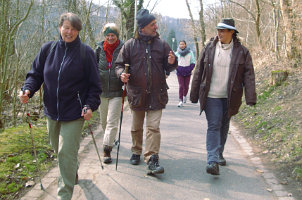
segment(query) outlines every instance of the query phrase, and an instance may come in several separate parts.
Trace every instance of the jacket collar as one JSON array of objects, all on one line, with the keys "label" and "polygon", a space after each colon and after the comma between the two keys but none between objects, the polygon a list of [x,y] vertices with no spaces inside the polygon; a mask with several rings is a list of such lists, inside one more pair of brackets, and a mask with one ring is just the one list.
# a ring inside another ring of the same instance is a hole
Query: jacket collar
[{"label": "jacket collar", "polygon": [[[122,47],[124,43],[124,41],[119,39],[119,44],[116,49],[118,49]],[[103,49],[104,41],[105,40],[102,41],[97,43],[97,46],[101,48],[102,49]]]},{"label": "jacket collar", "polygon": [[74,41],[67,43],[62,39],[61,34],[60,37],[59,42],[60,46],[64,46],[65,48],[65,46],[69,48],[72,48],[80,45],[81,43],[81,41],[78,35],[77,37]]},{"label": "jacket collar", "polygon": [[[216,36],[210,39],[211,43],[212,41],[211,47],[216,47],[217,42],[219,41],[218,36]],[[236,46],[240,44],[240,41],[235,37],[233,37],[233,45]]]},{"label": "jacket collar", "polygon": [[[144,37],[141,33],[140,34],[138,30],[136,30],[136,31],[133,38],[136,39],[143,40],[144,42],[143,37]],[[156,38],[159,38],[159,34],[157,31],[156,36],[153,37],[149,36],[145,36],[146,37],[150,37],[152,41],[153,40]]]}]

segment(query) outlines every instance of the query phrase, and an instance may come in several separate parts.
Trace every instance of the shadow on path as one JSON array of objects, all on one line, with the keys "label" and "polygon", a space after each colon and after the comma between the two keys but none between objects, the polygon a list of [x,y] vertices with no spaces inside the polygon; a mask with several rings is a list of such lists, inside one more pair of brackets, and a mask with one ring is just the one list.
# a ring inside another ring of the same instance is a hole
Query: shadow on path
[{"label": "shadow on path", "polygon": [[86,199],[89,200],[109,200],[105,195],[92,181],[92,180],[85,179],[81,179],[80,181],[79,179],[79,186],[81,187],[85,194]]}]

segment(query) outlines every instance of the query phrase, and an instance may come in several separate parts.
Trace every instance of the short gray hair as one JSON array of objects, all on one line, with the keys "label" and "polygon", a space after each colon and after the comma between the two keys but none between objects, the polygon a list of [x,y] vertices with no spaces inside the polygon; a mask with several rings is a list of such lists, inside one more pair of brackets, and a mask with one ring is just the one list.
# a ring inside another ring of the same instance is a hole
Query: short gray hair
[{"label": "short gray hair", "polygon": [[60,16],[59,25],[61,28],[65,20],[68,20],[71,24],[76,30],[81,31],[82,29],[82,22],[80,18],[75,14],[70,12],[66,12],[68,13],[64,13]]}]

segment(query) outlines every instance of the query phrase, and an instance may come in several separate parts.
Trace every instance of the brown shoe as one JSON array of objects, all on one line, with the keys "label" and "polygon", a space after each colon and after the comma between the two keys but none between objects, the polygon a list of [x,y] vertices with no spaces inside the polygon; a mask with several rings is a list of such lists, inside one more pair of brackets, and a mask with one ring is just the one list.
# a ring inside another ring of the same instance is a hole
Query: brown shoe
[{"label": "brown shoe", "polygon": [[222,166],[225,166],[226,165],[226,161],[225,158],[224,158],[222,153],[220,154],[219,155],[218,164]]},{"label": "brown shoe", "polygon": [[111,155],[112,147],[110,146],[105,145],[104,148],[104,163],[107,164],[112,163]]},{"label": "brown shoe", "polygon": [[215,175],[219,175],[219,167],[218,163],[214,162],[209,163],[206,167],[206,171],[208,174]]}]

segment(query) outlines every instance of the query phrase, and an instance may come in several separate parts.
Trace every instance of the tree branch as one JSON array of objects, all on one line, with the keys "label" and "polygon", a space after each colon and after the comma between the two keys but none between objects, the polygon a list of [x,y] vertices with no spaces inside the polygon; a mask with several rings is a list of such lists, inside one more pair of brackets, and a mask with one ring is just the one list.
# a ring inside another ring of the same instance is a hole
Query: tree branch
[{"label": "tree branch", "polygon": [[[251,15],[254,20],[255,22],[256,20],[256,18],[252,12],[250,11],[244,6],[238,3],[231,0],[226,0],[228,1],[236,5],[237,5],[242,8]],[[225,2],[224,0],[223,2]]]}]

